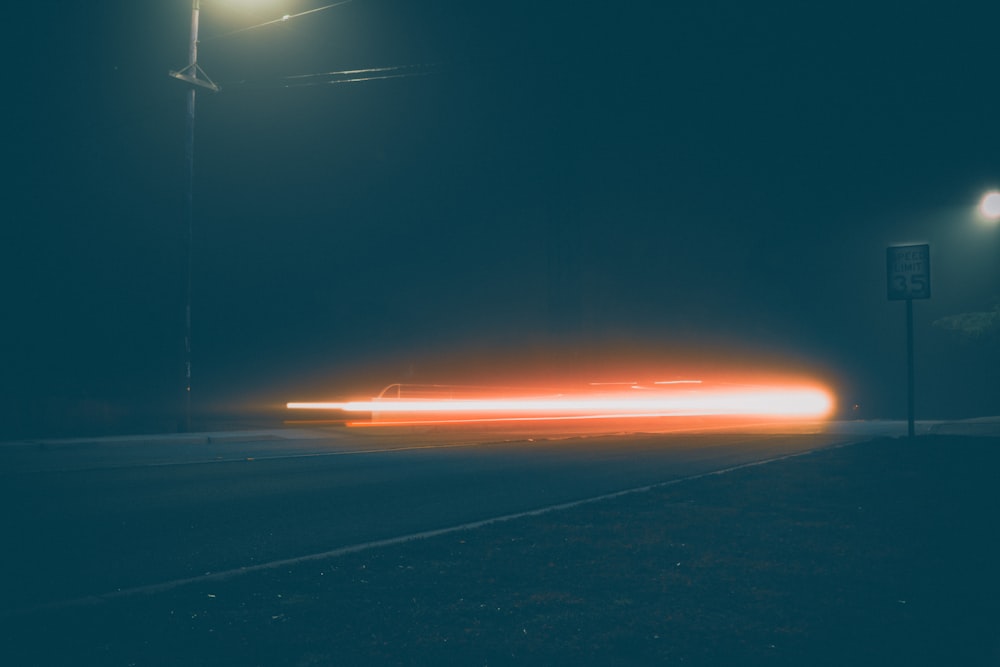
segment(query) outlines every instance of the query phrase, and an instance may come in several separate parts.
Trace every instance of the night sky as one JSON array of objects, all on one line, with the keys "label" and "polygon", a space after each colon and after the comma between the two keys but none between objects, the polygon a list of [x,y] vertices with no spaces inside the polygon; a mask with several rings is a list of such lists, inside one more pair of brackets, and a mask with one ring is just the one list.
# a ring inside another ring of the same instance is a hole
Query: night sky
[{"label": "night sky", "polygon": [[[202,0],[199,64],[223,91],[198,95],[193,252],[193,403],[202,412],[372,393],[391,382],[543,382],[558,379],[659,379],[727,369],[780,369],[818,377],[835,388],[844,417],[906,417],[905,306],[886,299],[885,248],[895,243],[931,244],[932,297],[914,302],[918,419],[1000,414],[1000,228],[975,220],[974,207],[985,189],[1000,186],[1000,6],[985,2],[481,2],[462,0],[359,0],[246,31],[242,28],[325,6],[324,0]],[[175,418],[181,404],[185,269],[184,85],[166,74],[187,64],[190,1],[100,2],[20,5],[3,48],[7,75],[2,284],[5,295],[2,433],[159,427]],[[340,84],[325,72],[401,66],[403,77]]]}]

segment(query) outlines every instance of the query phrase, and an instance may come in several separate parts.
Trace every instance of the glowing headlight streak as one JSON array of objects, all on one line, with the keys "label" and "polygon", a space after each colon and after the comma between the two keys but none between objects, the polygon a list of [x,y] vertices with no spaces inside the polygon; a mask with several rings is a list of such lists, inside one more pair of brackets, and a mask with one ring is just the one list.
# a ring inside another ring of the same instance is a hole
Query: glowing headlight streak
[{"label": "glowing headlight streak", "polygon": [[637,395],[633,392],[605,393],[594,395],[569,395],[542,397],[511,397],[456,399],[418,398],[381,398],[335,402],[289,402],[288,409],[342,411],[346,413],[370,413],[374,421],[394,422],[403,419],[410,421],[454,419],[464,421],[519,420],[693,416],[750,416],[776,418],[827,418],[833,410],[833,399],[828,391],[815,387],[767,387],[731,388],[727,387],[692,391],[649,390]]}]

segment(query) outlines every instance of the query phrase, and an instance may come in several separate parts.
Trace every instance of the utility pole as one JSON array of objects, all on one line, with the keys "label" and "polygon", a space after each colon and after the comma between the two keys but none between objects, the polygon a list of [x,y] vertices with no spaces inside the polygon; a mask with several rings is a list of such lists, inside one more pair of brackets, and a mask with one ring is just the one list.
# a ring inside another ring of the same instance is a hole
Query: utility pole
[{"label": "utility pole", "polygon": [[182,395],[183,412],[181,429],[186,432],[191,431],[192,391],[192,315],[194,196],[194,138],[196,97],[197,89],[202,88],[216,93],[220,89],[204,72],[197,63],[200,0],[192,0],[192,7],[188,65],[181,70],[168,72],[170,76],[188,84],[187,99],[185,152],[186,179],[185,202],[185,230],[184,241],[186,257],[186,266],[184,356],[184,377]]}]

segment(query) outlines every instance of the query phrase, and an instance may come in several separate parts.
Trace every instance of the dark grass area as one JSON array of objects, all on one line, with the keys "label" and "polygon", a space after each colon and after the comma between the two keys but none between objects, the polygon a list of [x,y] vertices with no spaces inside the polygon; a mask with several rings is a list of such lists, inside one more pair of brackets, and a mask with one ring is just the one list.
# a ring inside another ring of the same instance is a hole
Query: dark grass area
[{"label": "dark grass area", "polygon": [[92,605],[4,619],[4,664],[17,665],[641,665],[1000,665],[1000,580],[998,559],[1000,438],[937,437],[885,440],[824,451],[544,515],[322,561]]}]

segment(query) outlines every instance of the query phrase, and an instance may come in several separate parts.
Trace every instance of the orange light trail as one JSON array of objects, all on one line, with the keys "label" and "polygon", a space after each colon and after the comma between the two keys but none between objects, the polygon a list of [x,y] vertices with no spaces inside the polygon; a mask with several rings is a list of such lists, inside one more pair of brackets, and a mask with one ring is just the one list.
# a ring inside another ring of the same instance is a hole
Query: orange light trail
[{"label": "orange light trail", "polygon": [[288,402],[286,408],[302,410],[333,410],[348,413],[370,413],[374,421],[398,422],[403,419],[410,421],[452,420],[471,421],[614,418],[627,418],[705,416],[748,416],[778,418],[827,418],[833,410],[833,398],[827,390],[815,386],[741,387],[702,388],[700,382],[683,382],[700,386],[696,389],[665,389],[658,387],[641,391],[627,390],[582,395],[574,394],[534,397],[420,398],[383,397],[339,402]]}]

